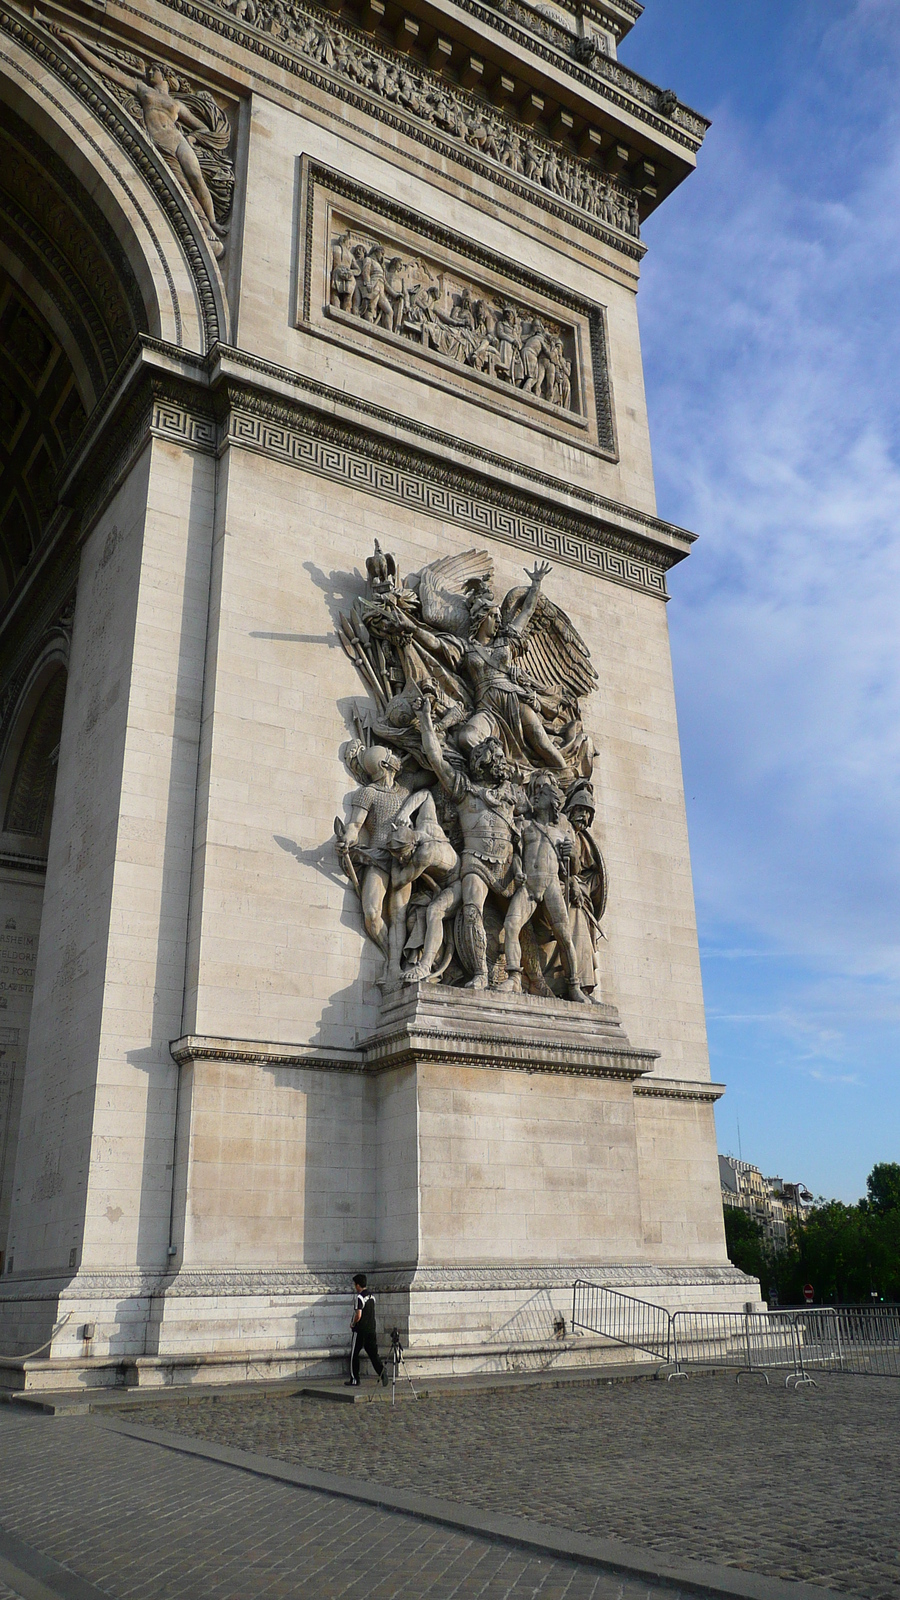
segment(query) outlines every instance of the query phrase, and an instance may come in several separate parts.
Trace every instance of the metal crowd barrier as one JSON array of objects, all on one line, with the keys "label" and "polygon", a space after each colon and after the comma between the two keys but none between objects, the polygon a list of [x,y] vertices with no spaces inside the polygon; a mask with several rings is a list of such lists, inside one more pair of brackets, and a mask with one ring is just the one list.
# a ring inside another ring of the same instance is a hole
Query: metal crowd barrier
[{"label": "metal crowd barrier", "polygon": [[714,1312],[685,1310],[671,1313],[662,1307],[580,1279],[573,1286],[572,1326],[586,1329],[623,1346],[648,1353],[661,1361],[660,1372],[668,1366],[668,1378],[687,1376],[686,1367],[734,1369],[738,1382],[745,1373],[762,1376],[767,1384],[770,1371],[784,1371],[786,1386],[816,1384],[812,1371],[832,1371],[871,1376],[900,1376],[900,1307],[842,1307],[776,1311]]},{"label": "metal crowd barrier", "polygon": [[859,1307],[813,1308],[793,1312],[804,1367],[867,1376],[900,1376],[900,1307]]},{"label": "metal crowd barrier", "polygon": [[629,1348],[643,1351],[659,1359],[664,1366],[671,1364],[671,1315],[665,1308],[579,1279],[573,1286],[572,1327],[580,1326]]},{"label": "metal crowd barrier", "polygon": [[775,1312],[712,1312],[680,1311],[672,1314],[672,1354],[675,1367],[681,1371],[687,1366],[736,1370],[737,1382],[745,1374],[759,1375],[767,1384],[769,1371],[785,1371],[785,1385],[815,1383],[803,1365],[796,1326],[790,1316]]}]

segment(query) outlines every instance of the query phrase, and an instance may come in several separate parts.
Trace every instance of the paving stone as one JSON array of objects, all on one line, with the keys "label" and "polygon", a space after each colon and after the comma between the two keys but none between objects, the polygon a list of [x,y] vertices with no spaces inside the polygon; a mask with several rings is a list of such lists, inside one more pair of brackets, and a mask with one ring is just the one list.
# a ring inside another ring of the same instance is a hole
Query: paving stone
[{"label": "paving stone", "polygon": [[0,1407],[0,1523],[15,1536],[116,1600],[373,1600],[553,1600],[678,1600],[678,1590],[625,1585],[616,1577],[577,1563],[524,1553],[501,1541],[441,1528],[406,1514],[386,1511],[266,1479],[108,1431],[91,1418],[12,1418]]},{"label": "paving stone", "polygon": [[689,1383],[537,1388],[481,1394],[443,1395],[401,1406],[337,1406],[294,1398],[169,1402],[129,1410],[128,1419],[325,1471],[346,1474],[600,1537],[612,1537],[675,1557],[714,1562],[751,1572],[813,1583],[883,1600],[900,1600],[900,1381],[822,1376],[817,1389],[786,1391],[783,1386],[693,1378]]}]

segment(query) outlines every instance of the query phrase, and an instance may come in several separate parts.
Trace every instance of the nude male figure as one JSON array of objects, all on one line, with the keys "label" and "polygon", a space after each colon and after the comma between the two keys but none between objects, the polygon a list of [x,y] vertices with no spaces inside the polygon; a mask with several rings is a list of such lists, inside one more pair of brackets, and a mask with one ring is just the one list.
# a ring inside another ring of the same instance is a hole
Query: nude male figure
[{"label": "nude male figure", "polygon": [[423,696],[416,710],[423,751],[437,778],[456,806],[463,839],[459,879],[446,887],[433,901],[427,914],[425,941],[420,962],[406,974],[406,981],[418,981],[430,975],[441,943],[443,920],[462,905],[465,954],[474,973],[466,987],[481,989],[490,987],[483,913],[489,890],[509,899],[515,888],[514,859],[518,831],[517,820],[525,811],[525,795],[513,780],[500,740],[490,737],[469,753],[469,776],[457,772],[448,763],[437,738],[429,700]]},{"label": "nude male figure", "polygon": [[570,821],[562,816],[563,796],[551,773],[534,773],[528,787],[530,815],[521,826],[522,880],[512,897],[504,924],[504,950],[508,977],[499,989],[509,992],[522,993],[521,934],[538,909],[542,909],[556,939],[567,979],[569,1000],[584,1002],[588,999],[579,983],[579,965],[570,927],[569,910],[560,879],[575,851],[575,837]]}]

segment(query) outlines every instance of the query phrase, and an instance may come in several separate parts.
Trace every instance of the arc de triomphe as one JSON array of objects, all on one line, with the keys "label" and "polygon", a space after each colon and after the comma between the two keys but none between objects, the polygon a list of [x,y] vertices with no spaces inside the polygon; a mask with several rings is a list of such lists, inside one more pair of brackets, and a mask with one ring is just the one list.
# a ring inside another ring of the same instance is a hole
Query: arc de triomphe
[{"label": "arc de triomphe", "polygon": [[334,1372],[345,1346],[350,1272],[364,1266],[421,1366],[462,1371],[602,1358],[598,1341],[569,1331],[570,1285],[579,1276],[664,1304],[736,1308],[757,1288],[728,1264],[723,1235],[710,1081],[666,619],[666,576],[693,538],[656,514],[636,310],[642,222],[692,170],[707,123],[617,61],[617,47],[642,12],[636,0],[162,0],[2,0],[1,133],[0,822],[0,1346],[3,1382],[36,1388]]}]

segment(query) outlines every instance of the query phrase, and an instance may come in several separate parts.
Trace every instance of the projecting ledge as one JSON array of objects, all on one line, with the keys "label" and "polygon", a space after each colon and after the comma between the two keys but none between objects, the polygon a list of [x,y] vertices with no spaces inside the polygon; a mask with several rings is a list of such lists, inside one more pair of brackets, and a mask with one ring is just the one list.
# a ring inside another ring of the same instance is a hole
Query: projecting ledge
[{"label": "projecting ledge", "polygon": [[659,1052],[632,1046],[613,1007],[423,983],[399,988],[384,995],[378,1027],[357,1049],[331,1049],[287,1043],[189,1035],[170,1042],[171,1057],[179,1064],[214,1061],[326,1071],[379,1074],[413,1062],[441,1062],[495,1069],[636,1080],[651,1072]]},{"label": "projecting ledge", "polygon": [[385,996],[377,1029],[362,1045],[368,1072],[384,1072],[409,1062],[439,1061],[509,1070],[635,1079],[651,1071],[659,1052],[631,1046],[614,1006],[587,1004],[486,990],[471,990],[423,983],[399,988]]}]

